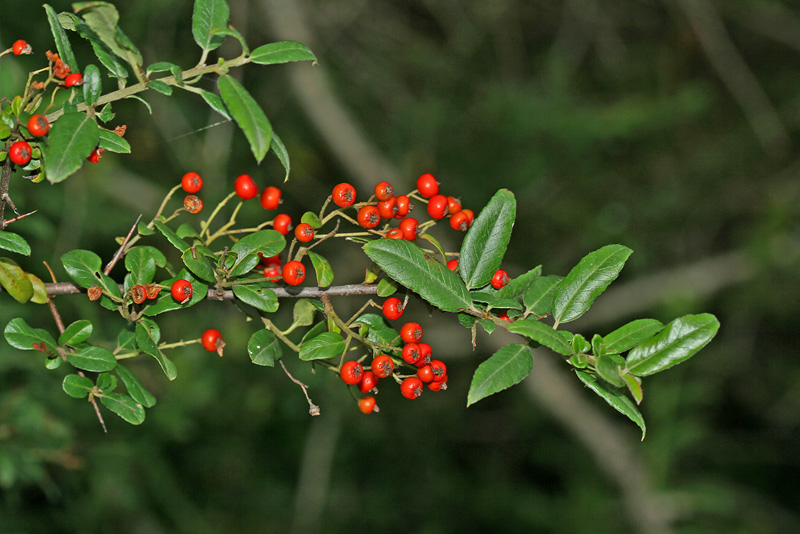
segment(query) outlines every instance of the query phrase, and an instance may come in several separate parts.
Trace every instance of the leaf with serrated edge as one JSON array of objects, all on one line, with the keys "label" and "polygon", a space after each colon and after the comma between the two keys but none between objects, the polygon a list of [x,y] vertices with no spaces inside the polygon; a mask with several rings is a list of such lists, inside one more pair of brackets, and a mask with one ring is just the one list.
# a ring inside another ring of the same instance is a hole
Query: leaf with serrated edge
[{"label": "leaf with serrated edge", "polygon": [[509,242],[516,215],[516,202],[513,193],[505,189],[501,189],[490,200],[473,222],[466,234],[462,243],[459,259],[459,273],[469,289],[486,286],[499,268]]},{"label": "leaf with serrated edge", "polygon": [[520,344],[511,344],[502,348],[477,367],[470,386],[467,402],[467,407],[482,399],[493,394],[506,389],[520,382],[529,375],[533,367],[533,358],[528,346]]},{"label": "leaf with serrated edge", "polygon": [[633,348],[628,354],[626,361],[626,369],[628,373],[638,376],[646,376],[654,374],[685,361],[705,346],[716,334],[719,328],[719,323],[715,316],[708,314],[698,314],[685,316],[674,320],[666,325],[657,335]]},{"label": "leaf with serrated edge", "polygon": [[562,355],[572,355],[572,349],[570,344],[559,332],[554,330],[547,325],[533,318],[528,318],[512,322],[508,327],[508,331],[525,336],[541,344]]},{"label": "leaf with serrated edge", "polygon": [[619,274],[632,250],[621,245],[607,245],[585,256],[580,261],[560,283],[553,296],[553,317],[558,324],[574,320],[584,314],[595,300]]},{"label": "leaf with serrated edge", "polygon": [[584,371],[575,371],[581,381],[611,406],[639,426],[642,431],[642,440],[644,440],[646,433],[646,425],[643,417],[634,403],[629,397],[598,380],[596,376]]},{"label": "leaf with serrated edge", "polygon": [[663,328],[663,323],[654,319],[637,319],[617,329],[605,336],[602,340],[605,352],[609,354],[624,352],[656,334]]},{"label": "leaf with serrated edge", "polygon": [[240,83],[229,75],[222,75],[218,81],[218,85],[222,99],[236,122],[245,135],[250,145],[251,150],[257,162],[261,162],[269,149],[272,136],[272,128],[264,112],[255,100]]},{"label": "leaf with serrated edge", "polygon": [[264,329],[253,334],[248,341],[247,350],[252,362],[257,365],[273,367],[275,361],[281,358],[282,354],[282,349],[276,336],[270,330]]}]

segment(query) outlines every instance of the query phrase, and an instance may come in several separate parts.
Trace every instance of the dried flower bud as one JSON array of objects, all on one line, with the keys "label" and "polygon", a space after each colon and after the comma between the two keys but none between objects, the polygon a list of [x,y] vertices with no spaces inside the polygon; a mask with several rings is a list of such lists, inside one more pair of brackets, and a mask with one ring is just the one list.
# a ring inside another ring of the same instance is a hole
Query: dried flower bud
[{"label": "dried flower bud", "polygon": [[131,297],[135,304],[141,304],[147,297],[147,293],[145,287],[141,285],[133,285],[131,288]]},{"label": "dried flower bud", "polygon": [[144,289],[145,287],[146,297],[148,299],[156,299],[161,289],[160,287],[149,284],[145,284]]},{"label": "dried flower bud", "polygon": [[189,212],[193,214],[199,213],[203,208],[203,204],[202,200],[198,197],[194,195],[187,195],[184,200],[184,208]]},{"label": "dried flower bud", "polygon": [[102,294],[102,289],[99,285],[95,285],[88,289],[88,296],[91,301],[95,301],[101,298]]},{"label": "dried flower bud", "polygon": [[127,126],[125,125],[121,125],[116,127],[115,126],[114,133],[121,137],[124,137],[126,130]]}]

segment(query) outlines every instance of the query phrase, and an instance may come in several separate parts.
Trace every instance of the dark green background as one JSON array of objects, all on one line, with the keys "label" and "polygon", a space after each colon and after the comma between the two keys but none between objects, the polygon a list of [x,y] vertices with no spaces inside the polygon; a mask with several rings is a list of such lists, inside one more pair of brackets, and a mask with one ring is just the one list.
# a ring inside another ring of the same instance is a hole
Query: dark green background
[{"label": "dark green background", "polygon": [[[306,383],[323,416],[311,419],[301,392],[279,370],[252,366],[245,345],[254,328],[230,303],[205,303],[159,320],[166,341],[196,338],[206,327],[220,328],[229,344],[222,360],[194,346],[173,352],[180,378],[169,384],[153,360],[134,366],[159,400],[141,427],[132,427],[106,411],[109,434],[103,434],[89,406],[61,392],[62,371],[46,371],[39,355],[0,346],[0,532],[456,532],[646,532],[607,466],[634,453],[675,533],[800,531],[798,307],[798,230],[800,91],[800,11],[796,3],[759,0],[736,2],[596,1],[233,2],[231,21],[253,47],[283,38],[304,41],[318,56],[320,64],[246,68],[233,71],[261,104],[290,152],[293,168],[282,210],[295,216],[318,207],[336,183],[350,180],[365,197],[373,184],[386,178],[405,191],[422,172],[434,172],[445,190],[477,211],[500,186],[516,192],[519,213],[504,267],[514,276],[540,263],[548,274],[564,274],[586,253],[610,242],[635,249],[622,275],[576,330],[604,334],[635,316],[669,319],[686,313],[713,312],[723,323],[717,338],[693,360],[644,382],[648,439],[640,444],[635,426],[582,388],[562,365],[550,366],[591,409],[558,414],[542,401],[541,384],[533,380],[464,409],[473,369],[502,342],[480,335],[476,352],[456,320],[413,302],[406,315],[424,324],[426,340],[449,366],[450,390],[409,402],[387,383],[378,397],[381,413],[364,417],[338,380],[287,357],[289,368]],[[135,101],[114,104],[118,124],[127,124],[132,155],[109,154],[59,186],[12,181],[11,194],[22,211],[40,211],[12,228],[33,244],[34,255],[19,262],[46,280],[42,259],[60,270],[59,256],[72,248],[91,249],[108,259],[139,213],[152,216],[163,194],[189,169],[203,174],[206,210],[230,190],[234,176],[250,172],[260,185],[280,185],[284,172],[272,155],[257,166],[240,131],[222,121],[193,94],[146,95],[154,114]],[[141,48],[146,64],[166,60],[190,68],[200,56],[190,32],[191,1],[162,0],[121,4],[122,28]],[[37,54],[0,57],[0,97],[19,94],[28,71],[43,66],[43,52],[53,46],[43,9],[21,0],[4,0],[0,26],[0,49],[25,37]],[[56,300],[66,321],[87,317],[95,323],[95,339],[114,336],[123,321],[76,296]],[[563,419],[588,425],[599,410],[626,446],[598,455]],[[323,248],[335,267],[337,283],[358,282],[368,264],[355,243]],[[45,307],[15,305],[5,295],[0,304],[1,323],[22,315],[34,326],[56,331]],[[257,204],[246,205],[240,220],[260,222],[266,215]],[[445,227],[436,232],[449,249],[458,245],[456,233]],[[361,139],[372,149],[356,157],[342,154]],[[80,63],[96,62],[85,45],[74,40]],[[361,307],[361,297],[334,301],[345,310]],[[233,40],[217,51],[228,58],[240,53]],[[291,303],[284,303],[277,324],[289,325]],[[537,352],[533,373],[544,358],[558,364],[557,355]],[[361,134],[351,131],[337,112],[343,109]],[[311,116],[332,121],[327,134]],[[53,1],[55,10],[69,10],[68,2]]]}]

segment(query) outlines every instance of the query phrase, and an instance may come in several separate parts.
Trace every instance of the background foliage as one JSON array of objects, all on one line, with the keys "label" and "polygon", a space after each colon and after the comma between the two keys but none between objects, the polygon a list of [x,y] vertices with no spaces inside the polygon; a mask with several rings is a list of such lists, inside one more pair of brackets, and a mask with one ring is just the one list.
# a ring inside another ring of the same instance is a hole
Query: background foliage
[{"label": "background foliage", "polygon": [[[608,419],[633,447],[676,532],[784,532],[800,530],[798,443],[800,366],[797,359],[798,257],[800,14],[796,5],[765,0],[738,2],[639,2],[628,0],[541,2],[420,1],[396,2],[231,1],[231,22],[252,44],[290,38],[309,45],[321,63],[235,72],[257,98],[292,155],[292,179],[283,190],[288,213],[319,205],[335,183],[348,179],[363,190],[383,178],[412,189],[412,180],[427,170],[460,190],[465,206],[481,207],[500,185],[516,192],[518,216],[505,266],[513,276],[544,262],[544,272],[562,274],[586,252],[615,241],[634,249],[614,296],[610,290],[582,321],[605,334],[636,313],[661,319],[708,310],[718,315],[723,329],[701,356],[649,381],[644,409],[650,432],[641,445],[634,425],[613,413]],[[472,353],[468,331],[415,303],[406,313],[424,320],[434,351],[449,363],[450,390],[409,402],[388,391],[380,396],[381,414],[365,417],[337,382],[326,376],[303,375],[324,415],[312,420],[296,387],[274,370],[253,368],[244,348],[250,332],[233,306],[209,302],[194,307],[196,321],[166,317],[161,329],[189,339],[211,326],[223,331],[229,345],[222,360],[193,347],[175,356],[182,378],[169,384],[152,365],[137,371],[160,400],[142,427],[133,428],[109,415],[110,434],[103,436],[91,410],[60,392],[60,377],[42,369],[40,358],[0,344],[0,532],[70,532],[113,528],[121,532],[318,531],[345,530],[445,532],[469,530],[626,532],[643,528],[607,467],[628,449],[596,454],[552,406],[534,375],[521,386],[464,409],[471,371],[501,343],[483,335]],[[133,101],[114,105],[134,152],[129,157],[110,154],[61,185],[13,184],[15,202],[40,211],[14,228],[55,266],[64,251],[83,247],[109,258],[116,248],[111,236],[124,234],[140,212],[152,213],[156,203],[186,170],[199,170],[209,199],[224,197],[234,176],[247,171],[262,184],[281,183],[284,171],[273,157],[256,166],[247,143],[230,122],[202,129],[223,120],[190,95],[168,99],[148,94],[154,113]],[[190,32],[191,1],[187,0],[119,4],[123,29],[148,58],[193,66],[198,54]],[[42,10],[19,0],[6,0],[0,27],[0,48],[25,37],[38,55],[2,60],[0,95],[13,95],[53,42]],[[119,328],[78,297],[62,297],[58,305],[67,322],[84,316],[112,332]],[[334,262],[353,264],[351,273],[337,269],[337,283],[358,282],[368,261],[352,261],[356,245],[326,252]],[[33,326],[52,328],[49,315],[4,300],[0,318],[25,317]],[[570,381],[591,408],[603,403]],[[42,267],[19,259],[24,268],[46,278]],[[69,9],[68,2],[52,1],[56,11]],[[243,215],[258,221],[260,206]],[[567,416],[581,424],[585,411]]]}]

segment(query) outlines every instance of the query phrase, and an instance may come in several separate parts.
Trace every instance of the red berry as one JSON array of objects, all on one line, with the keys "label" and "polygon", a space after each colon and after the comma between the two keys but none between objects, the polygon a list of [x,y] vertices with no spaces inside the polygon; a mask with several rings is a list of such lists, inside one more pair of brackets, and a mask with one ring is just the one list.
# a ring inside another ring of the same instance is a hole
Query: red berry
[{"label": "red berry", "polygon": [[25,140],[18,140],[9,146],[8,156],[12,162],[18,165],[26,165],[31,160],[32,150],[30,145]]},{"label": "red berry", "polygon": [[273,228],[280,233],[284,235],[288,235],[291,225],[291,217],[286,214],[280,214],[275,216],[273,220]]},{"label": "red berry", "polygon": [[315,234],[315,229],[310,225],[306,223],[300,223],[295,229],[295,237],[301,242],[309,242],[314,238]]},{"label": "red berry", "polygon": [[190,282],[184,279],[178,279],[172,284],[171,289],[171,293],[173,298],[182,304],[186,302],[191,299],[193,290]]},{"label": "red berry", "polygon": [[434,376],[433,381],[442,381],[447,375],[447,370],[446,366],[442,361],[438,360],[432,360],[429,364],[432,370]]},{"label": "red berry", "polygon": [[287,284],[295,286],[300,284],[304,281],[306,274],[305,268],[301,262],[297,261],[289,261],[283,266],[282,273],[283,279]]},{"label": "red berry", "polygon": [[83,84],[82,83],[82,73],[72,73],[67,75],[64,81],[66,87],[71,87]]},{"label": "red berry", "polygon": [[422,357],[419,345],[415,343],[407,343],[403,348],[402,353],[402,357],[405,362],[413,365],[417,363],[420,359]]},{"label": "red berry", "polygon": [[395,320],[400,318],[403,314],[404,308],[402,303],[400,299],[396,297],[390,297],[383,303],[382,308],[383,313],[386,318],[391,320]]},{"label": "red berry", "polygon": [[433,370],[430,364],[427,364],[418,368],[417,372],[417,376],[422,382],[427,383],[434,381],[434,375]]},{"label": "red berry", "polygon": [[370,370],[366,370],[362,375],[361,379],[358,385],[359,390],[363,393],[367,393],[375,389],[379,381],[378,377]]},{"label": "red berry", "polygon": [[422,337],[423,333],[422,326],[415,322],[409,322],[404,325],[401,329],[401,339],[406,343],[419,343]]},{"label": "red berry", "polygon": [[390,219],[395,218],[397,211],[396,202],[396,198],[390,197],[389,199],[382,201],[378,202],[377,207],[380,214],[382,218]]},{"label": "red berry", "polygon": [[407,217],[401,221],[399,225],[399,229],[402,230],[405,240],[414,241],[417,237],[417,230],[418,222],[415,218]]},{"label": "red berry", "polygon": [[281,265],[272,264],[264,269],[263,273],[266,278],[271,281],[277,281],[281,279],[282,275]]},{"label": "red berry", "polygon": [[202,179],[198,173],[194,172],[188,172],[183,175],[181,182],[181,187],[188,193],[193,194],[199,192],[202,188],[203,183]]},{"label": "red berry", "polygon": [[30,133],[35,136],[39,137],[43,136],[47,134],[49,130],[49,123],[46,117],[40,114],[36,114],[31,116],[28,121],[27,126]]},{"label": "red berry", "polygon": [[461,211],[467,215],[468,217],[468,226],[472,226],[471,225],[474,219],[474,213],[472,210],[468,209],[462,209]]},{"label": "red berry", "polygon": [[28,43],[23,40],[18,40],[13,43],[12,48],[14,55],[30,54],[32,53],[32,49]]},{"label": "red berry", "polygon": [[439,190],[439,185],[434,176],[429,173],[425,173],[418,178],[416,183],[419,193],[425,198],[430,198],[437,194]]},{"label": "red berry", "polygon": [[462,210],[460,200],[452,196],[447,196],[448,206],[448,213],[452,215]]},{"label": "red berry", "polygon": [[392,374],[394,367],[394,361],[388,355],[382,354],[372,360],[371,367],[372,372],[379,378],[387,378]]},{"label": "red berry", "polygon": [[501,269],[494,274],[491,280],[491,286],[496,289],[500,289],[506,285],[509,281],[508,273]]},{"label": "red berry", "polygon": [[207,329],[203,334],[201,338],[201,343],[205,350],[212,352],[217,352],[220,344],[223,345],[221,333],[215,329]]},{"label": "red berry", "polygon": [[92,163],[98,163],[102,156],[104,149],[97,147],[99,148],[95,148],[87,158],[88,161]]},{"label": "red berry", "polygon": [[352,360],[344,363],[340,370],[340,376],[344,382],[350,385],[355,385],[360,382],[363,372],[363,367],[356,361]]},{"label": "red berry", "polygon": [[240,198],[245,200],[254,198],[258,193],[258,187],[250,175],[246,174],[242,174],[236,178],[234,185],[234,189],[236,193]]},{"label": "red berry", "polygon": [[405,397],[409,399],[414,399],[418,397],[422,394],[423,383],[419,378],[415,377],[408,377],[402,382],[401,387],[401,394]]},{"label": "red berry", "polygon": [[461,231],[466,231],[469,226],[469,218],[467,214],[462,211],[459,211],[452,215],[450,219],[450,224],[453,229]]},{"label": "red berry", "polygon": [[281,202],[281,190],[273,186],[269,186],[263,190],[260,197],[260,202],[263,208],[272,210],[277,208]]},{"label": "red berry", "polygon": [[374,228],[380,224],[381,218],[378,208],[373,205],[362,206],[357,215],[357,220],[360,225],[365,228],[370,229]]},{"label": "red berry", "polygon": [[433,218],[438,220],[443,218],[447,212],[447,207],[448,205],[446,196],[438,194],[430,198],[427,207],[427,211],[429,215]]},{"label": "red berry", "polygon": [[376,185],[374,190],[376,198],[380,201],[385,201],[393,197],[393,189],[391,185],[387,182],[381,182]]},{"label": "red berry", "polygon": [[373,412],[373,411],[377,411],[376,400],[373,396],[366,396],[359,399],[358,404],[360,411],[365,414],[369,414]]},{"label": "red berry", "polygon": [[335,204],[341,207],[348,207],[354,203],[356,198],[356,192],[353,186],[348,183],[340,183],[333,188],[332,199]]},{"label": "red berry", "polygon": [[420,354],[420,359],[415,363],[419,366],[429,363],[431,361],[432,349],[429,344],[422,342],[418,343]]},{"label": "red berry", "polygon": [[501,320],[509,321],[511,320],[509,316],[508,315],[507,311],[504,311],[499,314],[498,313],[498,318],[503,319]]},{"label": "red berry", "polygon": [[389,230],[385,236],[385,238],[390,239],[404,239],[404,235],[402,231],[398,228],[394,228]]},{"label": "red berry", "polygon": [[453,271],[457,269],[459,264],[458,260],[454,259],[453,260],[449,260],[446,264],[447,268]]},{"label": "red berry", "polygon": [[395,218],[401,219],[406,216],[411,208],[410,200],[408,196],[404,195],[396,196],[396,211]]},{"label": "red berry", "polygon": [[443,375],[445,376],[439,381],[434,380],[428,384],[428,388],[433,391],[447,390],[446,384],[448,379],[447,375]]}]

